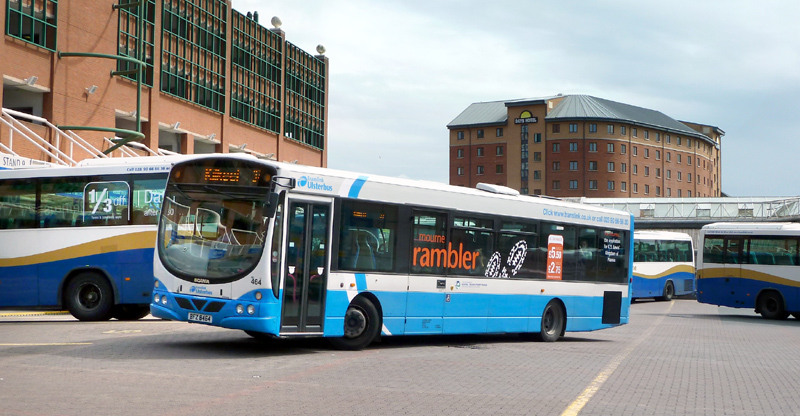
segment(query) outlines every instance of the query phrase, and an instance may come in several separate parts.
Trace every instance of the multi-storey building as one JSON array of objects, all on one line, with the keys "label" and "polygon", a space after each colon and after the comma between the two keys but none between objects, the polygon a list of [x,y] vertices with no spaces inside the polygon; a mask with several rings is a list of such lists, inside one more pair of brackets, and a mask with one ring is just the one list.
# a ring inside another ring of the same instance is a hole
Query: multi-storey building
[{"label": "multi-storey building", "polygon": [[473,103],[447,126],[450,131],[450,184],[471,187],[483,182],[507,186],[518,190],[523,194],[541,194],[562,197],[721,197],[721,139],[725,132],[715,126],[679,122],[657,111],[585,95],[557,95],[552,97]]},{"label": "multi-storey building", "polygon": [[[0,43],[0,71],[3,75],[2,108],[42,118],[15,117],[23,124],[0,123],[0,151],[44,161],[50,158],[41,148],[22,137],[26,129],[80,159],[92,156],[47,127],[41,118],[80,136],[98,149],[108,151],[119,138],[135,138],[149,148],[183,153],[246,152],[266,158],[317,166],[327,166],[327,115],[328,61],[321,46],[317,48],[318,55],[309,54],[288,41],[276,18],[271,30],[258,23],[258,15],[232,10],[230,0],[144,0],[137,2],[122,0],[6,0],[0,12],[5,29],[4,41]],[[143,64],[140,92],[137,60]],[[143,155],[142,147],[128,147]],[[4,110],[3,121],[11,114]]]}]

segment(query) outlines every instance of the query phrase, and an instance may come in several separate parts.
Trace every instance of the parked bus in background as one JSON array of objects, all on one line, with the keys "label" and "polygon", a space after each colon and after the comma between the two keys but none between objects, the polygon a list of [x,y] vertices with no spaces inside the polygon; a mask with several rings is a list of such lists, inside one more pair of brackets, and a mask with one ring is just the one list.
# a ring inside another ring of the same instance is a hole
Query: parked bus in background
[{"label": "parked bus in background", "polygon": [[567,331],[591,331],[628,323],[632,217],[626,212],[523,195],[506,187],[481,184],[479,190],[434,183],[373,176],[261,160],[234,155],[195,158],[175,165],[170,173],[160,219],[154,272],[156,277],[151,313],[156,317],[243,330],[254,337],[329,337],[336,348],[363,349],[378,336],[471,333],[528,333],[553,342]]},{"label": "parked bus in background", "polygon": [[173,157],[89,159],[74,167],[54,167],[4,170],[0,171],[0,309],[66,309],[78,319],[91,321],[106,320],[112,317],[124,320],[138,319],[148,314],[153,279],[152,266],[157,222],[167,176]]},{"label": "parked bus in background", "polygon": [[790,314],[800,320],[800,261],[797,256],[800,243],[800,224],[792,223],[716,223],[702,227],[700,237],[704,247],[697,260],[697,298],[699,302],[737,308],[751,308],[767,319],[786,319]]},{"label": "parked bus in background", "polygon": [[694,293],[695,272],[694,259],[694,252],[691,235],[683,233],[660,231],[635,231],[634,236],[634,251],[632,289],[632,299],[643,298],[653,298],[660,300],[669,301],[676,295],[688,295]]}]

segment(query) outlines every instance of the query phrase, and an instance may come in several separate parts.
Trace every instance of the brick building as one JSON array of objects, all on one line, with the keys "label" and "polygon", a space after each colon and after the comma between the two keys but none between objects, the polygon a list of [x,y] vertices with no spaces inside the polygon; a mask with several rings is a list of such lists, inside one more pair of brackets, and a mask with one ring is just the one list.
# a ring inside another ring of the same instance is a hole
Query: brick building
[{"label": "brick building", "polygon": [[[114,145],[103,138],[138,137],[125,131],[143,132],[146,147],[182,153],[246,152],[265,158],[323,167],[327,165],[327,118],[328,58],[307,53],[288,41],[277,20],[271,30],[258,23],[258,15],[233,10],[229,0],[143,0],[143,10],[127,1],[97,0],[66,1],[48,0],[6,0],[0,11],[5,27],[4,41],[0,45],[0,71],[3,75],[2,108],[41,117],[57,126],[76,126],[73,132],[104,152]],[[20,156],[46,161],[50,157],[21,135],[26,128],[80,160],[92,155],[68,142],[41,121],[27,120],[13,128],[8,122],[0,123],[0,153],[12,151]],[[137,113],[137,66],[129,57],[144,61],[140,107]],[[127,146],[141,155],[147,152],[140,147]],[[68,56],[75,53],[95,56]]]},{"label": "brick building", "polygon": [[552,97],[473,103],[447,126],[450,132],[450,184],[471,187],[483,182],[507,186],[518,190],[523,194],[542,194],[559,197],[623,198],[630,197],[721,197],[721,139],[724,133],[720,128],[708,125],[677,121],[658,111],[584,95],[558,95]]}]

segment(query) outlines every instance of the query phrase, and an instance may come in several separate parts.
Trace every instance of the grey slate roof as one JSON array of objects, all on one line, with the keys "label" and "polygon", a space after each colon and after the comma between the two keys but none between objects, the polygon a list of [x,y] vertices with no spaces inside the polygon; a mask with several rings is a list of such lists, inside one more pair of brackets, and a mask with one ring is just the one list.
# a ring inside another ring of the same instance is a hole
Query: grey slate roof
[{"label": "grey slate roof", "polygon": [[506,124],[508,112],[506,107],[515,103],[520,103],[538,101],[543,101],[553,97],[542,97],[538,98],[530,98],[473,103],[446,126],[452,128],[464,126],[499,125]]},{"label": "grey slate roof", "polygon": [[617,120],[669,130],[697,137],[706,137],[682,123],[658,111],[612,101],[586,95],[567,95],[545,118],[549,121],[554,121],[560,119],[592,119]]}]

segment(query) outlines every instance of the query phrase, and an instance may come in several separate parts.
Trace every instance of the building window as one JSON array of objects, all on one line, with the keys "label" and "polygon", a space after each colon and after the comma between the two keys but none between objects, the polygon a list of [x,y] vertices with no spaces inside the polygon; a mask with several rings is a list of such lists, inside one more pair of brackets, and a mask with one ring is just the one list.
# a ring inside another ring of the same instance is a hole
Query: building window
[{"label": "building window", "polygon": [[621,144],[620,147],[620,154],[622,154],[623,155],[627,153],[627,146],[625,144]]},{"label": "building window", "polygon": [[526,161],[527,161],[528,157],[528,145],[527,143],[523,143],[522,145],[521,143],[521,150],[520,152],[521,160]]},{"label": "building window", "polygon": [[534,170],[533,173],[533,179],[536,180],[541,180],[541,171],[539,170]]},{"label": "building window", "polygon": [[682,173],[681,171],[677,171],[677,180],[680,181],[682,180]]},{"label": "building window", "polygon": [[461,159],[462,158],[464,157],[464,149],[457,149],[457,158]]},{"label": "building window", "polygon": [[534,162],[539,162],[543,159],[541,157],[542,153],[540,152],[534,152],[534,156],[533,158]]},{"label": "building window", "polygon": [[478,165],[477,168],[477,174],[479,175],[483,175],[484,173],[484,166],[480,165]]},{"label": "building window", "polygon": [[632,185],[632,189],[633,193],[638,193],[638,185],[639,184],[635,183],[633,184]]},{"label": "building window", "polygon": [[464,132],[462,131],[458,131],[457,134],[457,140],[463,140],[464,138]]},{"label": "building window", "polygon": [[665,140],[667,144],[671,144],[671,139],[670,135],[666,134],[668,135],[665,135]]},{"label": "building window", "polygon": [[689,138],[686,139],[687,147],[691,149],[691,139]]},{"label": "building window", "polygon": [[671,161],[671,154],[670,152],[666,152],[666,161],[669,162]]},{"label": "building window", "polygon": [[656,177],[659,178],[661,177],[661,170],[660,168],[656,168]]},{"label": "building window", "polygon": [[484,148],[482,147],[477,147],[477,156],[479,157],[483,157],[484,155]]},{"label": "building window", "polygon": [[26,0],[8,0],[7,5],[7,26],[6,33],[10,36],[36,45],[54,52],[56,52],[58,3],[56,0],[40,0],[36,1]]},{"label": "building window", "polygon": [[570,142],[569,145],[569,151],[572,152],[577,152],[578,150],[578,143],[576,142]]},{"label": "building window", "polygon": [[[147,0],[147,4],[144,20],[144,28],[143,48],[145,55],[142,57],[137,56],[137,48],[139,39],[138,32],[139,7],[119,8],[118,29],[118,55],[130,57],[137,59],[143,59],[146,63],[143,76],[142,83],[150,87],[153,87],[153,53],[154,47],[153,40],[155,13],[156,7],[155,0]],[[138,66],[134,63],[120,60],[116,62],[117,71],[136,71]],[[122,74],[122,76],[131,80],[136,81],[137,73],[131,74]],[[277,128],[274,132],[278,132]]]},{"label": "building window", "polygon": [[484,130],[482,129],[478,129],[477,132],[477,138],[479,139],[484,138]]},{"label": "building window", "polygon": [[677,136],[676,138],[676,142],[677,146],[680,146],[681,144],[681,137]]},{"label": "building window", "polygon": [[682,196],[682,191],[683,190],[679,189],[677,191],[677,196],[680,197]]},{"label": "building window", "polygon": [[634,164],[633,167],[633,169],[632,173],[635,175],[639,174],[638,173],[638,165]]},{"label": "building window", "polygon": [[645,140],[649,140],[649,131],[645,130],[643,132],[644,138]]},{"label": "building window", "polygon": [[661,140],[660,133],[657,132],[655,133],[656,137],[656,142],[660,142]]},{"label": "building window", "polygon": [[595,161],[589,161],[588,168],[589,171],[596,171],[597,169],[598,163]]},{"label": "building window", "polygon": [[502,164],[498,164],[497,166],[496,164],[496,173],[498,174],[502,174],[504,170],[504,166]]},{"label": "building window", "polygon": [[592,190],[597,190],[597,180],[590,180],[589,183],[589,189]]},{"label": "building window", "polygon": [[614,143],[608,143],[607,146],[607,152],[610,153],[614,153]]},{"label": "building window", "polygon": [[692,175],[691,173],[687,173],[687,183],[691,183],[692,181]]},{"label": "building window", "polygon": [[589,124],[589,132],[592,133],[597,133],[597,124]]},{"label": "building window", "polygon": [[637,128],[632,128],[632,136],[634,137],[638,137],[637,134]]},{"label": "building window", "polygon": [[666,188],[666,195],[667,197],[671,197],[672,196],[671,193],[671,188]]},{"label": "building window", "polygon": [[615,189],[615,182],[613,181],[607,181],[607,190],[610,191],[614,191]]},{"label": "building window", "polygon": [[462,167],[458,167],[457,170],[457,175],[459,176],[463,176],[464,174],[464,168]]},{"label": "building window", "polygon": [[588,151],[591,152],[597,152],[597,143],[594,142],[590,142],[588,146]]},{"label": "building window", "polygon": [[638,156],[638,147],[636,146],[632,146],[632,155],[635,156],[633,157]]},{"label": "building window", "polygon": [[687,197],[691,198],[692,196],[692,192],[691,190],[687,190]]},{"label": "building window", "polygon": [[681,162],[682,156],[681,154],[677,154],[677,163],[680,164]]},{"label": "building window", "polygon": [[542,139],[542,137],[541,133],[535,133],[534,136],[534,143],[541,143]]},{"label": "building window", "polygon": [[691,165],[692,163],[692,158],[691,156],[687,156],[687,165]]},{"label": "building window", "polygon": [[644,151],[644,156],[645,158],[649,158],[649,148],[645,148]]},{"label": "building window", "polygon": [[613,162],[608,162],[607,165],[608,172],[614,172],[615,170],[615,163]]},{"label": "building window", "polygon": [[614,125],[610,124],[608,124],[607,127],[607,133],[609,134],[613,134],[614,132]]},{"label": "building window", "polygon": [[502,137],[503,135],[503,128],[497,128],[496,131],[496,137]]},{"label": "building window", "polygon": [[660,160],[661,158],[661,154],[660,150],[656,150],[656,160]]},{"label": "building window", "polygon": [[649,166],[645,166],[644,169],[644,176],[649,176]]},{"label": "building window", "polygon": [[552,148],[554,153],[556,153],[560,152],[560,143],[553,143],[553,144]]},{"label": "building window", "polygon": [[570,161],[569,164],[569,170],[572,171],[577,171],[578,169],[578,162],[576,161]]},{"label": "building window", "polygon": [[527,195],[528,193],[528,189],[527,187],[523,187],[520,189],[520,193],[523,195]]},{"label": "building window", "polygon": [[620,127],[621,135],[626,135],[626,126],[622,126]]},{"label": "building window", "polygon": [[560,181],[556,180],[555,179],[552,183],[552,188],[555,190],[560,190]]},{"label": "building window", "polygon": [[560,133],[560,124],[556,123],[552,124],[552,133]]},{"label": "building window", "polygon": [[668,169],[666,172],[666,177],[667,179],[671,179],[671,170]]},{"label": "building window", "polygon": [[496,156],[503,156],[504,152],[503,146],[496,146]]},{"label": "building window", "polygon": [[554,161],[552,165],[553,171],[559,171],[560,169],[560,161]]},{"label": "building window", "polygon": [[650,190],[649,185],[645,184],[644,187],[644,193],[645,195],[649,195]]},{"label": "building window", "polygon": [[660,186],[656,186],[656,196],[661,196],[661,190]]},{"label": "building window", "polygon": [[627,192],[627,182],[623,182],[625,181],[621,182],[620,190],[623,192]]},{"label": "building window", "polygon": [[575,133],[578,131],[578,127],[577,123],[570,123],[569,126],[569,132],[571,133]]},{"label": "building window", "polygon": [[621,163],[620,169],[622,173],[626,173],[627,171],[627,164],[625,163]]},{"label": "building window", "polygon": [[569,183],[569,189],[572,190],[577,190],[578,188],[578,181],[576,180],[570,180]]}]

